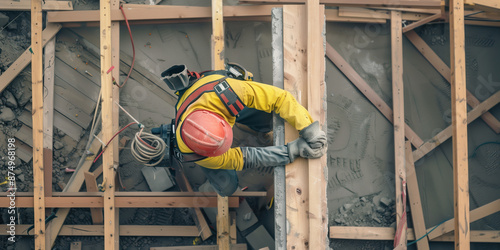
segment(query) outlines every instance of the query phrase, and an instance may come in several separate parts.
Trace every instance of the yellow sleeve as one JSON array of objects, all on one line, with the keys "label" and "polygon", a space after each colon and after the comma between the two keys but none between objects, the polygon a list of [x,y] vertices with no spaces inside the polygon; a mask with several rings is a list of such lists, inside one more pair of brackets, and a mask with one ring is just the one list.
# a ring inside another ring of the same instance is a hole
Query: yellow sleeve
[{"label": "yellow sleeve", "polygon": [[242,100],[246,106],[267,112],[269,113],[273,111],[293,126],[299,131],[311,124],[313,121],[308,111],[300,104],[295,99],[290,92],[284,90],[271,85],[250,81],[241,81],[232,79],[228,79],[228,81],[235,92]]},{"label": "yellow sleeve", "polygon": [[215,169],[233,169],[240,172],[243,168],[243,155],[240,146],[236,148],[230,148],[228,151],[221,155],[216,157],[209,157],[205,159],[196,162],[196,164],[206,168]]}]

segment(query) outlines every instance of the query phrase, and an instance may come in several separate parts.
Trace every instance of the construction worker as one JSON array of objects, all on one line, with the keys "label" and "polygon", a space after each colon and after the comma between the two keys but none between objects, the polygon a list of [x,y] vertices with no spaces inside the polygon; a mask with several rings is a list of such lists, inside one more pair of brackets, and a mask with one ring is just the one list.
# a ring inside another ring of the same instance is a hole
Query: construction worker
[{"label": "construction worker", "polygon": [[[230,196],[238,187],[237,171],[259,167],[268,167],[284,165],[291,163],[298,157],[309,158],[319,158],[325,153],[327,140],[325,132],[321,130],[318,122],[313,121],[308,111],[295,100],[291,93],[276,87],[252,81],[251,74],[237,64],[228,64],[228,69],[219,71],[212,71],[199,74],[188,70],[185,65],[175,65],[165,71],[161,74],[162,80],[180,97],[176,106],[174,152],[174,156],[182,162],[194,162],[201,166],[210,183],[221,196]],[[271,120],[273,111],[279,115],[299,131],[299,138],[282,146],[252,147],[239,147],[231,148],[233,136],[232,127],[236,122],[241,123],[259,132],[269,132],[271,128]]]}]

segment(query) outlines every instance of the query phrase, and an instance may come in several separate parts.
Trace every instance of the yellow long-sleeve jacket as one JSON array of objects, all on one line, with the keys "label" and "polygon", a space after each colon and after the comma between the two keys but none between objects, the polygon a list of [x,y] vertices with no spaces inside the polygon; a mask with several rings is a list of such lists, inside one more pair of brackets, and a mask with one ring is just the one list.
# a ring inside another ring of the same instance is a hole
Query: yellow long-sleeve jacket
[{"label": "yellow long-sleeve jacket", "polygon": [[[313,121],[308,111],[301,105],[296,100],[288,91],[269,85],[252,81],[244,81],[230,78],[226,78],[226,82],[231,86],[235,93],[247,107],[264,111],[269,113],[273,111],[279,115],[299,131],[311,124]],[[204,94],[187,108],[180,118],[176,130],[176,134],[180,135],[180,130],[183,121],[191,112],[201,109],[208,110],[217,113],[227,121],[231,127],[235,124],[236,117],[232,116],[219,98],[215,92],[209,92]],[[195,163],[207,168],[216,169],[234,169],[238,171],[242,170],[244,162],[243,155],[240,147],[230,149],[222,155],[215,157],[208,157]],[[180,98],[176,106],[178,111],[182,104],[191,93],[203,84],[217,80],[223,77],[222,75],[215,74],[201,78],[190,87]],[[177,146],[182,153],[194,153],[182,140],[180,136],[176,136]]]}]

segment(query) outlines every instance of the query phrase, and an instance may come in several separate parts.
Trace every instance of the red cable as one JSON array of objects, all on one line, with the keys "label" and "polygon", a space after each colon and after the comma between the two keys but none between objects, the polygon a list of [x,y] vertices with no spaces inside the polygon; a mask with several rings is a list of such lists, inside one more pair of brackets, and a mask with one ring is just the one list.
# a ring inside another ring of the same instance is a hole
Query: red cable
[{"label": "red cable", "polygon": [[120,133],[128,127],[134,124],[138,124],[136,122],[132,122],[130,123],[124,127],[119,131],[113,135],[113,136],[107,143],[104,147],[99,155],[94,159],[93,163],[95,163],[104,152],[111,141]]},{"label": "red cable", "polygon": [[119,88],[123,87],[128,80],[130,76],[134,66],[135,60],[135,47],[132,35],[130,26],[128,20],[126,16],[122,5],[120,5],[120,8],[125,20],[129,33],[130,36],[133,53],[133,57],[130,69],[128,74],[126,78],[123,83],[124,84],[119,85],[118,83],[116,84]]}]

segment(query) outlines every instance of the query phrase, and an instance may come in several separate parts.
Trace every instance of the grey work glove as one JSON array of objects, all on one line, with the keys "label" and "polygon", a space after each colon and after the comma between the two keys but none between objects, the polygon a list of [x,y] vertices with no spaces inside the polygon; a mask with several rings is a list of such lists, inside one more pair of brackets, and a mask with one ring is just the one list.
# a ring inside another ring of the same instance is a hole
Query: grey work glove
[{"label": "grey work glove", "polygon": [[268,167],[281,166],[291,163],[287,147],[283,145],[284,146],[253,147],[241,147],[244,159],[243,170],[247,169],[261,167]]},{"label": "grey work glove", "polygon": [[307,143],[305,139],[301,137],[299,137],[299,138],[287,144],[288,150],[288,155],[290,159],[290,162],[293,162],[297,156],[309,159],[315,158],[319,158],[323,156],[325,152],[325,148],[324,147],[318,148],[312,148],[309,143]]},{"label": "grey work glove", "polygon": [[324,148],[327,143],[327,140],[326,133],[320,129],[320,126],[318,121],[316,121],[311,124],[299,132],[300,137],[302,137],[309,144],[311,148],[316,149],[320,149]]}]

